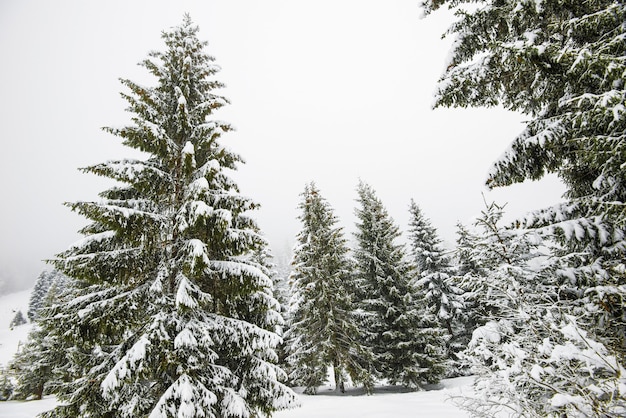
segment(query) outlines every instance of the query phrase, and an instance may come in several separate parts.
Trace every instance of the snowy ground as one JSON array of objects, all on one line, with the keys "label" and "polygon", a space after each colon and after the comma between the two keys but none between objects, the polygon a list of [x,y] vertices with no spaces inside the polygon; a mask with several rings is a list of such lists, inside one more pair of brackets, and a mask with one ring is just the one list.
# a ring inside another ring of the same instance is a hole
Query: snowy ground
[{"label": "snowy ground", "polygon": [[0,296],[0,368],[5,367],[11,359],[16,351],[20,343],[26,341],[28,333],[31,328],[30,324],[22,325],[10,331],[9,324],[19,309],[26,319],[31,290],[27,290],[16,293]]},{"label": "snowy ground", "polygon": [[[338,395],[328,388],[321,388],[316,396],[300,395],[301,408],[275,413],[274,418],[340,418],[376,418],[389,417],[400,418],[420,416],[426,417],[464,418],[470,416],[455,406],[449,398],[470,392],[471,378],[461,378],[445,380],[440,384],[419,392],[402,392],[392,388],[377,388],[374,394],[370,396],[364,395],[359,389],[348,389],[345,394]],[[6,366],[17,349],[20,342],[25,340],[31,325],[26,325],[10,330],[8,325],[19,308],[25,316],[30,296],[30,290],[0,297],[0,367]],[[47,397],[40,401],[19,402],[15,401],[0,402],[0,418],[35,418],[39,413],[53,408],[56,402],[55,397]]]},{"label": "snowy ground", "polygon": [[[369,396],[349,392],[341,396],[326,394],[323,391],[314,396],[300,395],[302,406],[296,409],[274,413],[275,418],[383,418],[392,417],[397,418],[432,417],[461,418],[470,417],[467,413],[459,409],[448,398],[469,390],[470,378],[461,378],[445,380],[438,388],[419,392],[398,393],[386,392],[380,389],[373,395]],[[37,414],[52,408],[55,403],[54,397],[48,397],[41,401],[17,402],[0,402],[0,418],[35,418]]]},{"label": "snowy ground", "polygon": [[57,400],[53,397],[46,397],[40,401],[34,401],[20,402],[14,401],[4,402],[0,402],[0,418],[35,418],[38,414],[54,408]]},{"label": "snowy ground", "polygon": [[279,412],[274,415],[275,418],[349,418],[353,417],[364,418],[385,418],[389,417],[400,418],[430,417],[461,418],[470,417],[467,413],[454,405],[450,398],[470,391],[471,377],[444,380],[441,384],[423,391],[399,393],[391,388],[378,388],[372,396],[363,395],[360,391],[352,392],[348,391],[342,395],[336,395],[332,392],[321,390],[314,396],[300,395],[302,407],[297,409]]}]

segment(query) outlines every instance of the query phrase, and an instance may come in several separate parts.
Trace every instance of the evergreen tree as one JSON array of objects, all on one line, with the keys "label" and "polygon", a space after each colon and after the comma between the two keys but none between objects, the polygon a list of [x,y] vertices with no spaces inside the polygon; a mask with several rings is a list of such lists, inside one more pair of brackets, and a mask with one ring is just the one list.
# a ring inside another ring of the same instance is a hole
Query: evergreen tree
[{"label": "evergreen tree", "polygon": [[56,288],[53,293],[56,295],[60,295],[65,287],[69,286],[69,279],[61,272],[55,269],[48,271],[44,271],[38,276],[31,294],[27,315],[30,321],[33,322],[38,319],[38,314],[39,310],[45,307],[47,298],[52,297],[48,295],[52,287]]},{"label": "evergreen tree", "polygon": [[69,375],[68,369],[69,365],[63,340],[57,333],[49,332],[40,325],[52,319],[47,316],[55,306],[62,302],[72,300],[73,294],[64,282],[69,279],[61,274],[48,276],[55,277],[59,280],[49,280],[52,282],[45,296],[39,301],[33,328],[29,333],[26,343],[22,345],[14,357],[10,364],[11,369],[15,372],[16,382],[13,399],[40,399],[45,395],[52,393]]},{"label": "evergreen tree", "polygon": [[[443,76],[437,99],[438,106],[488,106],[499,105],[528,114],[530,121],[505,154],[493,167],[487,182],[490,187],[499,187],[530,179],[539,179],[547,173],[556,173],[567,187],[565,202],[530,215],[520,224],[555,238],[562,245],[554,252],[567,262],[557,274],[561,277],[563,297],[570,299],[577,315],[583,315],[582,325],[619,353],[622,363],[626,357],[625,285],[626,229],[626,175],[626,95],[624,82],[626,45],[626,6],[618,0],[560,1],[490,1],[480,1],[481,6],[458,11],[458,20],[447,32],[457,36],[450,64]],[[452,7],[475,2],[468,0],[426,0],[424,4],[427,12],[446,4]]]},{"label": "evergreen tree", "polygon": [[624,369],[604,345],[594,339],[581,329],[575,317],[567,314],[567,301],[560,300],[558,279],[554,272],[559,268],[560,259],[550,256],[545,244],[534,231],[501,228],[502,207],[491,203],[476,222],[481,231],[476,235],[469,252],[480,265],[482,273],[473,277],[474,287],[471,291],[475,303],[473,307],[482,313],[479,327],[475,330],[467,351],[476,377],[474,385],[476,396],[465,399],[463,405],[473,416],[490,417],[506,412],[510,416],[539,417],[597,417],[622,416],[626,411],[626,401],[624,387]]},{"label": "evergreen tree", "polygon": [[[524,238],[520,240],[518,231],[504,228],[499,225],[504,214],[504,207],[493,202],[488,204],[474,225],[477,231],[472,233],[465,229],[463,245],[458,248],[460,255],[471,262],[473,268],[460,277],[464,292],[463,296],[469,317],[469,323],[473,325],[472,331],[479,326],[483,326],[492,319],[501,317],[503,313],[501,302],[502,298],[498,292],[502,292],[494,282],[493,275],[502,265],[509,266],[525,265],[529,259],[537,259],[538,255],[531,252],[537,252],[538,242],[531,246],[529,235],[522,234]],[[541,293],[543,289],[532,289],[532,293]]]},{"label": "evergreen tree", "polygon": [[67,359],[64,354],[63,347],[57,335],[45,331],[37,323],[28,335],[27,341],[21,347],[10,364],[10,368],[14,371],[17,378],[12,399],[41,399],[53,390],[55,373],[59,373],[67,363]]},{"label": "evergreen tree", "polygon": [[303,226],[297,237],[298,243],[295,249],[293,263],[294,269],[290,278],[293,288],[287,335],[288,343],[288,361],[291,366],[291,380],[306,387],[306,393],[314,393],[326,380],[329,367],[333,369],[336,391],[343,391],[347,374],[355,382],[369,383],[367,365],[371,359],[359,341],[359,330],[357,326],[350,289],[351,264],[347,256],[348,250],[341,228],[336,226],[337,220],[330,206],[320,194],[314,183],[306,185],[299,208],[302,212],[299,218]]},{"label": "evergreen tree", "polygon": [[30,321],[34,321],[37,317],[37,311],[41,308],[43,301],[52,281],[53,275],[55,273],[48,271],[43,271],[37,278],[30,298],[28,310],[27,315]]},{"label": "evergreen tree", "polygon": [[276,275],[275,282],[275,296],[279,301],[283,310],[284,308],[286,313],[291,295],[290,292],[289,277],[291,273],[292,267],[291,263],[292,259],[291,248],[290,250],[279,253],[279,256],[273,258]]},{"label": "evergreen tree", "polygon": [[[463,306],[462,325],[456,337],[465,348],[470,341],[473,331],[478,327],[483,325],[492,317],[488,306],[492,301],[490,297],[490,289],[486,282],[488,270],[485,266],[493,267],[493,263],[485,263],[484,252],[480,251],[482,236],[458,222],[457,227],[457,246],[454,252],[456,263],[456,280],[462,291],[461,297]],[[495,208],[501,209],[493,204],[491,210],[484,213],[499,215]],[[465,360],[464,366],[470,366]],[[480,227],[478,220],[475,226]]]},{"label": "evergreen tree", "polygon": [[411,200],[410,206],[409,237],[411,251],[419,276],[416,284],[426,290],[428,300],[433,304],[437,315],[452,335],[452,318],[461,307],[457,305],[454,295],[456,291],[451,280],[452,269],[449,258],[442,247],[435,228],[431,224],[429,220],[424,216],[415,201]]},{"label": "evergreen tree", "polygon": [[457,223],[457,245],[454,254],[456,265],[456,274],[462,277],[466,275],[475,275],[484,274],[480,266],[479,262],[475,257],[473,249],[475,248],[477,237],[464,225],[460,223]]},{"label": "evergreen tree", "polygon": [[14,388],[13,384],[10,378],[8,371],[5,369],[0,367],[0,401],[5,401],[9,400],[12,396]]},{"label": "evergreen tree", "polygon": [[417,271],[416,286],[423,295],[424,308],[435,317],[434,321],[446,330],[443,333],[447,334],[446,353],[451,362],[447,372],[451,375],[455,375],[460,372],[461,365],[457,363],[457,358],[456,354],[465,348],[463,339],[459,338],[463,333],[463,305],[461,296],[463,292],[456,282],[450,260],[442,246],[436,230],[422,213],[418,205],[412,199],[410,204],[409,237],[411,252]]},{"label": "evergreen tree", "polygon": [[400,236],[399,228],[395,225],[378,197],[369,185],[360,182],[357,189],[359,206],[356,210],[358,221],[355,235],[357,246],[354,252],[356,272],[356,292],[361,318],[360,326],[364,344],[372,350],[374,357],[373,365],[378,376],[386,379],[393,384],[400,383],[412,387],[418,387],[425,382],[436,382],[441,374],[443,364],[437,348],[442,346],[442,339],[422,328],[422,318],[416,302],[416,294],[410,283],[414,271],[406,259],[404,247],[396,242]]},{"label": "evergreen tree", "polygon": [[[271,280],[273,284],[273,293],[276,300],[275,310],[280,314],[280,321],[274,321],[275,332],[280,336],[283,337],[285,333],[287,324],[287,313],[289,301],[287,279],[280,274],[274,261],[274,257],[270,253],[269,246],[265,246],[254,252],[253,258],[259,265],[263,267],[266,274]],[[282,339],[276,349],[278,358],[277,363],[281,366],[289,366],[286,362],[286,344],[284,339]],[[290,383],[287,378],[285,383]]]},{"label": "evergreen tree", "polygon": [[123,140],[123,144],[146,153],[145,160],[127,159],[90,166],[83,170],[116,180],[121,184],[101,193],[101,202],[76,202],[69,206],[92,221],[81,231],[86,237],[58,256],[53,264],[74,280],[78,297],[55,308],[43,324],[47,332],[63,337],[67,348],[69,381],[56,391],[62,403],[47,417],[244,417],[265,415],[295,404],[295,395],[279,381],[285,375],[276,365],[276,346],[280,339],[273,330],[280,321],[267,272],[251,255],[266,244],[248,213],[257,205],[239,194],[236,184],[226,174],[242,159],[219,144],[220,136],[231,129],[229,124],[213,119],[214,112],[228,102],[214,91],[223,85],[212,78],[220,69],[204,51],[206,44],[197,38],[198,29],[186,15],[181,25],[161,34],[166,46],[165,52],[152,52],[141,64],[157,79],[156,87],[146,87],[125,79],[121,81],[131,92],[123,94],[133,115],[131,126],[105,129]]},{"label": "evergreen tree", "polygon": [[21,310],[18,310],[13,318],[10,323],[9,326],[11,330],[18,326],[26,324],[27,322],[23,315]]}]

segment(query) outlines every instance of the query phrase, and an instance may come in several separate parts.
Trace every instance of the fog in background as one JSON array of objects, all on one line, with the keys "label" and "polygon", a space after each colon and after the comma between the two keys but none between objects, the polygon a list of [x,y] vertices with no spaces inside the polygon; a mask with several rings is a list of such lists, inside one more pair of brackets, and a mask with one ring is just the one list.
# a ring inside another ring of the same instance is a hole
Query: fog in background
[{"label": "fog in background", "polygon": [[64,206],[62,202],[97,199],[97,193],[112,185],[111,181],[78,172],[77,168],[111,159],[137,156],[136,152],[120,145],[120,140],[99,130],[104,126],[123,126],[129,119],[118,77],[150,85],[156,83],[138,63],[153,49],[164,50],[160,31],[179,24],[188,11],[222,70],[216,77],[228,86],[220,92],[233,103],[214,116],[232,123],[238,130],[224,136],[221,142],[242,155],[247,163],[233,174],[242,192],[263,205],[256,216],[277,257],[287,260],[299,228],[297,205],[306,182],[314,181],[335,210],[349,238],[354,229],[355,188],[360,178],[372,186],[402,230],[407,228],[409,200],[414,198],[450,248],[454,246],[456,221],[470,224],[484,207],[483,194],[488,201],[508,202],[509,219],[558,201],[564,187],[554,178],[489,192],[483,186],[488,169],[522,129],[523,116],[498,109],[431,109],[437,80],[444,69],[452,39],[440,39],[453,17],[445,11],[421,20],[419,1],[411,0],[301,0],[113,1],[0,0],[0,136],[3,150],[0,154],[0,282],[5,281],[3,292],[29,287],[46,266],[42,260],[53,257],[81,237],[76,232],[87,222]]}]

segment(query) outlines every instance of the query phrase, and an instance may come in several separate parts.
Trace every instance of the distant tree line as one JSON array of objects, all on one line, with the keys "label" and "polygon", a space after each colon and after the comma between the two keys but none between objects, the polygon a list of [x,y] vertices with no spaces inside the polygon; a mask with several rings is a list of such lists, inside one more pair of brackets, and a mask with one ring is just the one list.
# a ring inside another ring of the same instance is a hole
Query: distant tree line
[{"label": "distant tree line", "polygon": [[336,390],[343,391],[347,378],[371,391],[374,382],[384,380],[392,384],[399,383],[416,388],[428,383],[437,383],[442,376],[456,374],[448,360],[456,357],[449,343],[458,337],[452,335],[461,328],[456,323],[462,310],[459,291],[453,283],[452,267],[440,244],[435,231],[413,201],[411,207],[410,256],[398,240],[401,234],[372,188],[361,181],[357,189],[358,200],[355,248],[351,251],[331,207],[313,183],[307,184],[300,205],[302,226],[294,253],[293,270],[289,278],[291,294],[286,320],[286,366],[292,383],[305,386],[305,393],[313,393],[324,383],[329,372],[333,375]]}]

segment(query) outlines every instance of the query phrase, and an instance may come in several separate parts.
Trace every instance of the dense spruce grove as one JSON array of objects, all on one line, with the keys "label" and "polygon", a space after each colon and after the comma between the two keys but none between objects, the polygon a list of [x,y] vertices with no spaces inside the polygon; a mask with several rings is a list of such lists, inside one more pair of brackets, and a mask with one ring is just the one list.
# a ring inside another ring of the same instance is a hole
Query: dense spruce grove
[{"label": "dense spruce grove", "polygon": [[313,181],[305,185],[299,206],[301,226],[290,270],[279,276],[274,272],[268,247],[251,215],[257,204],[239,195],[237,185],[226,175],[242,160],[218,142],[231,126],[214,118],[213,112],[228,103],[215,91],[223,86],[213,78],[218,69],[188,16],[181,25],[163,33],[165,52],[154,52],[141,64],[158,80],[156,87],[144,87],[123,79],[133,123],[125,129],[106,129],[146,155],[146,160],[109,161],[84,170],[117,180],[121,185],[101,192],[101,202],[76,202],[69,206],[92,221],[81,231],[86,237],[53,260],[55,271],[40,275],[27,316],[37,324],[10,366],[17,379],[12,391],[14,400],[56,394],[62,403],[44,417],[257,417],[298,405],[289,386],[300,386],[310,395],[329,380],[340,393],[349,385],[362,385],[369,394],[378,384],[398,384],[417,389],[446,377],[474,374],[474,393],[458,401],[472,416],[567,417],[626,417],[626,139],[625,135],[626,7],[622,1],[504,0],[425,0],[422,6],[428,14],[445,5],[456,10],[456,20],[447,33],[457,39],[436,95],[436,106],[500,106],[529,115],[527,126],[489,173],[488,187],[500,187],[556,172],[568,188],[562,204],[538,210],[508,225],[502,223],[505,207],[489,201],[473,225],[458,224],[456,248],[447,250],[416,200],[408,202],[409,223],[404,237],[372,187],[362,181],[356,186],[355,234],[347,238],[331,206]]},{"label": "dense spruce grove", "polygon": [[428,314],[431,306],[424,292],[418,292],[418,288],[412,285],[416,272],[415,265],[407,258],[404,247],[397,242],[400,237],[399,229],[394,223],[380,200],[370,186],[362,182],[357,187],[357,218],[356,247],[354,252],[356,285],[354,293],[361,318],[360,328],[365,345],[372,350],[374,357],[370,369],[378,379],[384,379],[391,383],[401,383],[410,387],[419,387],[424,383],[437,383],[444,371],[444,339],[440,324],[436,319]]},{"label": "dense spruce grove", "polygon": [[290,377],[293,383],[305,386],[305,393],[315,393],[317,387],[326,381],[328,368],[332,367],[336,389],[343,390],[347,374],[354,381],[369,381],[368,370],[371,355],[361,343],[352,294],[353,288],[350,284],[352,266],[348,254],[347,242],[330,205],[321,195],[315,184],[306,184],[300,207],[302,214],[300,218],[303,226],[298,236],[298,243],[294,251],[293,271],[290,277],[293,294],[290,303],[288,330],[285,335],[287,342],[287,361],[291,370]]}]

